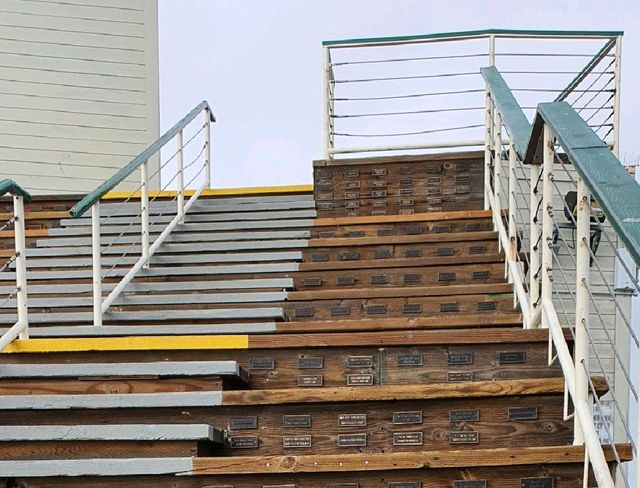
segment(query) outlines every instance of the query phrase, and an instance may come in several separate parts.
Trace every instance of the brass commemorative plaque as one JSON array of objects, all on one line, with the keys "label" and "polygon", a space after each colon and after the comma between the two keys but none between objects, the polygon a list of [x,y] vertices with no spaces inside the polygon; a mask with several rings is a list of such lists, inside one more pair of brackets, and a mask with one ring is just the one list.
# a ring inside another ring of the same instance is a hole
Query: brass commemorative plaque
[{"label": "brass commemorative plaque", "polygon": [[298,369],[323,369],[324,365],[324,357],[299,357],[298,360]]},{"label": "brass commemorative plaque", "polygon": [[374,385],[374,378],[373,374],[347,374],[347,386],[370,386]]},{"label": "brass commemorative plaque", "polygon": [[423,445],[423,432],[401,432],[399,433],[393,433],[393,446],[419,446]]},{"label": "brass commemorative plaque", "polygon": [[230,436],[229,439],[229,447],[233,449],[254,449],[259,447],[259,438],[256,436]]},{"label": "brass commemorative plaque", "polygon": [[339,427],[363,427],[367,426],[367,414],[340,414],[338,417],[338,423]]},{"label": "brass commemorative plaque", "polygon": [[529,420],[538,420],[538,411],[537,407],[512,407],[508,409],[508,421]]},{"label": "brass commemorative plaque", "polygon": [[311,435],[293,435],[289,436],[282,436],[283,444],[283,448],[310,448],[312,445],[312,439]]},{"label": "brass commemorative plaque", "polygon": [[479,421],[479,410],[453,410],[449,412],[449,416],[450,422],[474,422]]},{"label": "brass commemorative plaque", "polygon": [[374,366],[373,356],[348,356],[346,366],[348,368],[370,368]]},{"label": "brass commemorative plaque", "polygon": [[455,432],[450,432],[449,437],[449,444],[479,444],[479,432],[473,431],[457,431]]},{"label": "brass commemorative plaque", "polygon": [[300,387],[323,387],[323,375],[299,375],[297,379],[297,385]]},{"label": "brass commemorative plaque", "polygon": [[447,372],[447,382],[469,382],[473,381],[473,372]]},{"label": "brass commemorative plaque", "polygon": [[487,480],[460,480],[453,482],[453,488],[487,488]]},{"label": "brass commemorative plaque", "polygon": [[542,477],[538,478],[521,478],[521,488],[554,488],[555,482],[554,478],[548,477]]},{"label": "brass commemorative plaque", "polygon": [[399,412],[393,412],[393,425],[423,424],[423,411],[401,411]]},{"label": "brass commemorative plaque", "polygon": [[283,415],[283,428],[310,428],[312,424],[312,420],[311,415],[305,414],[299,414],[294,415]]},{"label": "brass commemorative plaque", "polygon": [[473,364],[473,353],[449,353],[447,357],[447,363],[450,365],[468,365]]},{"label": "brass commemorative plaque", "polygon": [[242,416],[240,417],[231,417],[229,420],[229,430],[244,430],[257,429],[258,424],[257,416]]},{"label": "brass commemorative plaque", "polygon": [[275,359],[271,358],[250,358],[249,363],[249,369],[256,370],[275,370]]},{"label": "brass commemorative plaque", "polygon": [[397,366],[402,367],[414,367],[423,365],[423,354],[399,354],[397,358]]},{"label": "brass commemorative plaque", "polygon": [[508,352],[500,352],[499,357],[499,364],[521,364],[526,363],[526,352],[522,351],[510,351]]},{"label": "brass commemorative plaque", "polygon": [[346,434],[338,435],[337,446],[340,447],[365,447],[367,444],[367,433],[359,433],[357,434]]}]

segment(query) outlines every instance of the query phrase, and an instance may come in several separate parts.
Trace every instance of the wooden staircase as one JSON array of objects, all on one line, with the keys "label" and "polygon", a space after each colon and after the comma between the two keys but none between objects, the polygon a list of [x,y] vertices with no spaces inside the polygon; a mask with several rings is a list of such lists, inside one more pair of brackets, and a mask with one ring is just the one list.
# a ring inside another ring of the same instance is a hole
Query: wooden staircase
[{"label": "wooden staircase", "polygon": [[[549,337],[545,329],[525,330],[504,272],[504,260],[489,212],[483,209],[475,186],[477,156],[359,162],[344,167],[316,164],[316,191],[347,191],[337,172],[357,169],[361,190],[369,192],[362,209],[379,208],[370,192],[386,187],[393,202],[387,215],[323,215],[310,193],[201,199],[106,315],[102,327],[92,327],[90,219],[63,220],[43,234],[28,251],[31,339],[14,341],[0,357],[0,479],[5,488],[59,487],[342,488],[566,488],[582,486],[584,450],[573,444],[573,422],[564,410],[564,380],[557,362],[549,366]],[[112,271],[102,284],[107,293],[140,254],[135,245],[122,255],[141,230],[121,214],[102,225],[105,235],[124,236],[104,252],[103,267]],[[469,198],[443,200],[457,210],[437,211],[433,200],[413,213],[396,211],[402,205],[393,191],[407,190],[407,179],[416,180],[415,192],[431,185]],[[0,324],[14,324],[14,303],[0,305]],[[12,270],[0,274],[0,291],[14,286]],[[153,220],[163,221],[161,200],[151,206]],[[346,200],[331,209],[354,209]],[[593,382],[604,394],[605,382],[594,377]],[[456,193],[456,183],[469,189],[468,193]],[[450,170],[454,192],[445,181]],[[139,207],[134,201],[128,211],[134,215]],[[628,459],[628,445],[618,448]],[[613,454],[605,451],[614,470]]]}]

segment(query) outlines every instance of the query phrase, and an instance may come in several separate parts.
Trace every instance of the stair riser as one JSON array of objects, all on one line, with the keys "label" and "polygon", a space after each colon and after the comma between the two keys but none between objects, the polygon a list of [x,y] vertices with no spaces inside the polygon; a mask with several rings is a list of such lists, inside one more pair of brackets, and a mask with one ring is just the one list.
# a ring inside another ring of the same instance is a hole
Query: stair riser
[{"label": "stair riser", "polygon": [[377,237],[394,235],[398,236],[409,235],[431,235],[436,234],[445,235],[451,233],[493,231],[493,224],[490,218],[475,219],[436,220],[423,222],[406,222],[375,224],[355,224],[330,226],[326,225],[317,225],[311,229],[312,238],[350,237]]}]

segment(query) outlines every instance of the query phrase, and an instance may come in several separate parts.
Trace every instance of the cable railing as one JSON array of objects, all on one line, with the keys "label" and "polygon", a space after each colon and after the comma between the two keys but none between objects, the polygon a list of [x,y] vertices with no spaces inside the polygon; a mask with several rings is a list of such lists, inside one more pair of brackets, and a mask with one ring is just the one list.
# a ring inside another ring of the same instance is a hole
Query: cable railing
[{"label": "cable railing", "polygon": [[527,117],[532,118],[539,102],[566,101],[576,108],[598,135],[617,151],[619,119],[620,57],[622,32],[509,30],[491,29],[478,31],[442,33],[412,36],[324,41],[324,142],[326,158],[358,156],[365,154],[408,154],[446,149],[481,150],[484,146],[485,86],[479,71],[483,66],[496,66],[513,88],[512,92]]},{"label": "cable railing", "polygon": [[0,225],[0,231],[5,231],[12,228],[14,235],[14,243],[15,253],[0,266],[0,273],[11,267],[15,267],[15,287],[5,296],[0,298],[0,307],[15,299],[17,320],[13,326],[0,337],[0,351],[17,338],[24,339],[29,337],[29,328],[27,297],[26,252],[25,231],[25,219],[24,202],[31,202],[31,195],[11,179],[0,180],[0,196],[11,194],[13,198],[13,216]]},{"label": "cable railing", "polygon": [[[538,105],[532,126],[499,71],[494,67],[481,69],[487,88],[485,140],[485,187],[487,208],[491,209],[494,223],[507,258],[507,274],[514,287],[514,303],[521,307],[524,328],[547,327],[550,338],[549,363],[559,362],[566,382],[565,418],[574,420],[574,443],[585,446],[585,485],[591,468],[599,487],[616,487],[601,446],[609,445],[615,459],[621,462],[617,443],[628,441],[637,460],[638,454],[639,379],[635,378],[631,358],[640,356],[639,326],[631,321],[631,298],[640,292],[637,271],[640,260],[640,188],[584,114],[564,102],[543,103]],[[640,487],[640,469],[634,475],[623,465],[617,472],[618,486]],[[601,377],[606,385],[606,395],[595,387],[594,377]]]}]

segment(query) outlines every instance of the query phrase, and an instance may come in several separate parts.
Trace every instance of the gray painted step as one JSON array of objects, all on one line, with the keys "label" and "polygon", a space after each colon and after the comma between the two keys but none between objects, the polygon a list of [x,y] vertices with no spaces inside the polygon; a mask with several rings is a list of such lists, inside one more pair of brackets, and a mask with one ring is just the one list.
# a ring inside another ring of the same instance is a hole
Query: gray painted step
[{"label": "gray painted step", "polygon": [[[244,241],[267,240],[298,239],[310,239],[310,232],[305,230],[291,231],[278,231],[226,233],[199,233],[195,234],[185,233],[173,230],[175,232],[168,236],[165,243],[208,242],[221,242]],[[37,246],[42,247],[91,246],[91,237],[48,238],[37,240]],[[114,242],[120,244],[138,243],[141,236],[137,233],[129,235],[117,236],[112,237],[108,236],[101,237],[101,244],[106,245]],[[151,235],[151,242],[158,236],[156,235]],[[206,228],[201,230],[205,232]]]},{"label": "gray painted step", "polygon": [[[299,228],[306,229],[313,226],[313,219],[288,219],[286,220],[248,221],[239,221],[215,223],[189,223],[181,224],[176,227],[176,231],[185,232],[225,232],[243,230],[290,229],[295,229]],[[90,227],[80,226],[75,227],[53,228],[49,229],[48,236],[55,237],[64,236],[68,237],[73,236],[83,236],[90,235],[91,231]],[[130,226],[126,225],[111,226],[107,225],[101,227],[101,234],[119,234],[123,232],[130,234],[140,232],[140,225],[135,224]],[[151,226],[151,233],[159,233],[163,230],[164,225]]]},{"label": "gray painted step", "polygon": [[189,474],[192,470],[192,457],[173,457],[171,458],[130,458],[126,459],[118,458],[111,459],[105,458],[93,459],[47,460],[0,461],[0,471],[3,477],[43,477],[66,476],[121,476],[175,474]]},{"label": "gray painted step", "polygon": [[[184,276],[217,276],[233,274],[289,273],[298,271],[299,263],[262,263],[260,264],[232,265],[204,266],[192,267],[152,267],[141,270],[138,276],[143,277]],[[91,268],[77,270],[27,271],[27,280],[57,280],[70,279],[91,278]],[[113,269],[109,274],[109,278],[124,276],[131,267]],[[5,281],[15,282],[15,272],[2,272],[0,276],[0,282]]]},{"label": "gray painted step", "polygon": [[[14,364],[0,364],[0,378],[4,379],[27,378],[69,378],[92,377],[139,377],[143,376],[162,377],[187,377],[210,376],[234,378],[248,384],[249,376],[235,361],[162,361],[158,362],[104,363]],[[5,397],[0,395],[0,399]]]},{"label": "gray painted step", "polygon": [[121,424],[119,425],[41,425],[19,426],[0,426],[0,442],[33,441],[171,441],[203,441],[218,444],[224,444],[224,432],[206,424]]},{"label": "gray painted step", "polygon": [[[209,242],[187,243],[182,244],[164,242],[155,255],[163,255],[177,253],[192,253],[215,252],[268,250],[306,248],[308,244],[308,239],[289,239],[287,240],[267,240],[224,242]],[[31,259],[39,257],[62,256],[90,256],[92,252],[91,247],[48,247],[44,248],[33,248],[27,249],[27,258]],[[114,245],[102,251],[102,256],[115,255],[121,255],[126,250],[129,255],[139,254],[139,245],[129,246]]]},{"label": "gray painted step", "polygon": [[[132,293],[146,292],[183,291],[247,290],[272,289],[293,289],[293,278],[273,278],[268,279],[225,280],[205,281],[178,281],[156,282],[133,282],[126,287],[125,292]],[[61,285],[43,285],[29,284],[28,292],[30,296],[41,294],[59,294],[61,290]],[[92,293],[92,284],[64,284],[64,294]],[[0,286],[0,296],[8,295],[14,290],[16,286]],[[110,292],[116,285],[103,283],[102,288],[103,292]]]},{"label": "gray painted step", "polygon": [[[252,320],[260,319],[269,320],[284,320],[285,316],[284,310],[278,307],[264,308],[252,308],[186,310],[122,311],[108,311],[103,316],[103,322],[117,322],[152,321],[157,322],[167,320]],[[29,313],[29,324],[48,324],[93,323],[93,312],[65,312],[63,313]],[[0,323],[14,325],[17,320],[17,315],[12,313],[0,314]]]},{"label": "gray painted step", "polygon": [[[218,293],[214,294],[192,293],[187,294],[129,295],[123,294],[114,302],[113,306],[148,305],[193,304],[226,304],[284,302],[287,297],[287,292],[248,292],[246,293]],[[29,298],[29,308],[63,308],[92,307],[92,297],[72,297],[60,296],[48,298]],[[17,305],[16,300],[0,301],[0,309],[15,309]],[[60,292],[64,291],[64,285],[60,286]]]},{"label": "gray painted step", "polygon": [[[214,213],[200,214],[192,214],[188,213],[185,218],[185,222],[213,222],[263,220],[290,219],[315,218],[317,214],[315,209],[304,209],[302,210],[265,211],[247,212]],[[89,220],[84,218],[76,219],[61,219],[61,225],[66,227],[77,226],[85,226],[90,225]],[[155,223],[161,221],[169,221],[176,215],[172,208],[172,213],[168,216],[158,216],[150,217],[150,222]],[[127,219],[130,222],[132,218]],[[133,220],[136,220],[134,216]]]},{"label": "gray painted step", "polygon": [[[152,325],[135,326],[129,325],[104,325],[99,327],[74,325],[66,326],[38,326],[30,327],[29,332],[31,338],[56,337],[117,337],[155,335],[159,336],[168,335],[210,335],[223,334],[227,335],[244,334],[258,334],[273,333],[277,331],[276,324],[271,322],[263,323],[248,323],[212,324],[156,326]],[[8,328],[0,329],[0,335],[6,332]]]},{"label": "gray painted step", "polygon": [[106,409],[129,408],[158,408],[205,407],[220,406],[222,401],[222,392],[217,391],[209,392],[187,392],[153,393],[101,394],[39,395],[6,395],[0,396],[0,410],[56,410],[79,409]]},{"label": "gray painted step", "polygon": [[[169,255],[155,255],[150,258],[151,265],[170,265],[193,264],[241,263],[262,262],[293,261],[302,261],[302,253],[298,251],[288,252],[265,252],[243,253],[194,254],[186,255],[179,254]],[[65,268],[92,267],[92,258],[71,258],[52,257],[41,259],[27,259],[27,269],[48,268]],[[100,261],[103,267],[118,265],[124,266],[126,265],[133,266],[141,257],[129,254],[126,256],[104,257]],[[12,263],[11,268],[15,270],[15,263]]]}]

